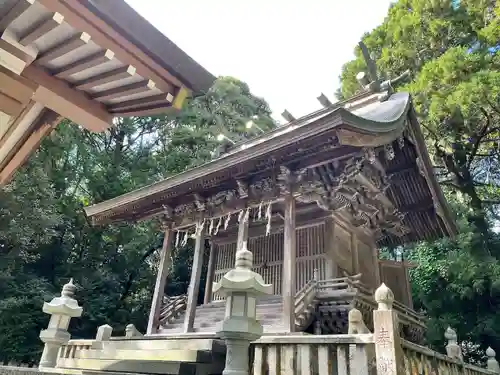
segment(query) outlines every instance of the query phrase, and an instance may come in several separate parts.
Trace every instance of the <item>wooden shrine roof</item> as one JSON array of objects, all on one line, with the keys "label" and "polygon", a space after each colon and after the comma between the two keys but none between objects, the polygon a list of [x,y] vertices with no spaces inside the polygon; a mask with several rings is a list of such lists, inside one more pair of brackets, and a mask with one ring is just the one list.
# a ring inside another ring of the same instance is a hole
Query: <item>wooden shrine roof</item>
[{"label": "wooden shrine roof", "polygon": [[[373,150],[391,183],[385,193],[393,206],[404,214],[403,223],[410,231],[402,236],[386,235],[379,243],[385,245],[394,245],[422,239],[431,239],[456,233],[455,224],[441,191],[434,177],[422,135],[412,107],[409,94],[397,92],[384,101],[379,101],[380,95],[366,93],[342,103],[330,105],[314,113],[295,120],[253,139],[236,145],[224,155],[203,165],[118,197],[86,208],[87,215],[92,218],[94,224],[139,220],[165,214],[165,207],[176,207],[192,203],[192,196],[208,198],[230,188],[237,191],[242,180],[250,183],[280,166],[285,166],[295,170],[311,170],[326,186],[337,175],[338,161],[361,154],[368,149]],[[392,159],[381,156],[388,146],[394,150]]]},{"label": "wooden shrine roof", "polygon": [[187,96],[201,93],[209,89],[215,78],[149,23],[122,0],[2,0],[0,4],[0,186],[5,182],[63,117],[89,130],[99,132],[111,127],[114,116],[140,116],[157,114],[170,109],[179,109]]}]

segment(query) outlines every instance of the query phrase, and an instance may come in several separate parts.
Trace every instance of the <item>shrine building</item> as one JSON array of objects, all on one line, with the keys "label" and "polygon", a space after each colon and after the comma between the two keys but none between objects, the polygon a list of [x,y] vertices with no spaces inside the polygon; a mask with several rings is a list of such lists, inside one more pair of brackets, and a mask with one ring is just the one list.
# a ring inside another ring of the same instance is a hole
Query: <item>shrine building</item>
[{"label": "shrine building", "polygon": [[[373,292],[383,281],[393,290],[396,301],[394,307],[400,315],[402,336],[413,342],[420,342],[425,329],[424,318],[413,309],[408,273],[409,263],[379,259],[378,249],[455,235],[457,228],[434,174],[409,93],[395,92],[394,87],[407,73],[396,79],[382,82],[374,73],[373,62],[365,55],[371,74],[358,76],[362,89],[359,94],[343,102],[332,103],[322,94],[318,99],[324,108],[297,119],[287,112],[288,123],[247,141],[235,144],[218,157],[203,165],[107,201],[85,208],[94,225],[139,221],[157,217],[164,223],[165,237],[148,326],[147,336],[163,336],[196,333],[214,333],[218,322],[224,318],[224,300],[212,291],[212,284],[234,267],[236,250],[246,245],[253,254],[253,267],[274,289],[273,295],[259,300],[257,315],[267,333],[307,332],[319,334],[347,332],[347,312],[356,306],[362,312],[369,327],[374,308]],[[186,296],[164,296],[172,247],[184,245],[193,240],[195,249],[190,285]],[[211,244],[203,303],[198,306],[204,252],[206,240]]]}]

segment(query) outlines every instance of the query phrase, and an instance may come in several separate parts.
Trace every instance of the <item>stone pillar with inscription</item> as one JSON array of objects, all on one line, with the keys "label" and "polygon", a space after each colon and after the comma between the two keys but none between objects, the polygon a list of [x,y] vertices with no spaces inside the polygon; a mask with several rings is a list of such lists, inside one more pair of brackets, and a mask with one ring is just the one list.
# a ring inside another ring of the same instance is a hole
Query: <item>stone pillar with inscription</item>
[{"label": "stone pillar with inscription", "polygon": [[241,248],[237,250],[235,268],[224,275],[218,283],[214,283],[213,290],[226,296],[226,311],[225,318],[219,327],[218,334],[225,342],[227,347],[225,368],[222,375],[249,375],[249,346],[251,342],[259,338],[263,332],[262,325],[256,320],[256,296],[272,294],[272,285],[266,284],[260,275],[252,271],[253,255],[247,248],[245,241]]},{"label": "stone pillar with inscription", "polygon": [[395,375],[404,374],[404,365],[402,348],[399,334],[397,313],[393,310],[394,294],[384,283],[375,291],[375,299],[378,304],[377,310],[373,312],[374,335],[377,370],[377,375]]}]

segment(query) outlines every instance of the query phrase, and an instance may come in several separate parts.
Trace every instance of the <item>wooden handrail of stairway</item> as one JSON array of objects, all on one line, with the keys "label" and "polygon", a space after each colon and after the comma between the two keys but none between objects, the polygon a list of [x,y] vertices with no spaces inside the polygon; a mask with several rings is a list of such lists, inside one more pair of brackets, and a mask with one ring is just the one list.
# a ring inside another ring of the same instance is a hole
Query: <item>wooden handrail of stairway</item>
[{"label": "wooden handrail of stairway", "polygon": [[294,308],[295,315],[296,325],[301,325],[303,322],[302,318],[306,319],[301,315],[307,315],[307,310],[310,306],[316,296],[318,281],[318,276],[316,270],[313,278],[308,282],[296,293],[295,298],[295,310]]},{"label": "wooden handrail of stairway", "polygon": [[160,311],[159,323],[163,325],[170,322],[172,318],[173,318],[186,309],[187,301],[187,295],[182,295],[170,297],[166,297],[164,300],[164,304]]}]

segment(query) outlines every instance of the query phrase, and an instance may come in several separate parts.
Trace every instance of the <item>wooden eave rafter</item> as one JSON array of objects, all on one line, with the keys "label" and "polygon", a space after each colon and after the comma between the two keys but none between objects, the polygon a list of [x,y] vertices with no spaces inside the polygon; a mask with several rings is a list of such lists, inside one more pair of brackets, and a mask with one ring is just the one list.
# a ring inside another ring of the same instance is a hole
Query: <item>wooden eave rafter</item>
[{"label": "wooden eave rafter", "polygon": [[[96,12],[91,2],[66,0],[6,0],[0,6],[0,77],[5,69],[11,76],[0,87],[0,135],[3,145],[18,141],[5,138],[13,132],[5,127],[14,125],[18,116],[27,107],[27,100],[17,100],[15,91],[5,93],[5,85],[12,87],[9,80],[17,80],[30,91],[30,99],[90,130],[100,132],[110,127],[114,116],[138,116],[163,113],[167,110],[178,110],[190,94],[191,86],[206,90],[215,78],[174,45],[178,65],[187,64],[197,78],[189,80],[179,79],[175,68],[166,68],[167,64],[152,58],[144,50],[142,38],[147,38],[152,29],[158,34],[160,33],[121,0],[114,0],[113,4],[131,22],[131,26],[148,24],[149,29],[131,41],[127,33],[115,21]],[[161,36],[155,48],[171,49],[172,43],[165,37],[162,45]],[[31,153],[39,142],[23,136],[28,145],[32,145]],[[11,160],[26,160],[24,155],[14,156]],[[1,159],[0,164],[11,163],[6,159]],[[38,130],[37,135],[47,134]],[[197,80],[204,83],[197,86]],[[27,146],[17,149],[25,150]]]},{"label": "wooden eave rafter", "polygon": [[[136,36],[132,42],[128,34],[110,14],[105,14],[99,1],[20,0],[6,2],[0,9],[0,47],[8,51],[9,55],[25,61],[25,66],[18,68],[18,73],[22,72],[27,65],[34,63],[49,75],[67,82],[72,90],[82,92],[92,98],[101,98],[99,86],[106,90],[111,90],[115,99],[104,103],[109,114],[116,116],[125,114],[140,115],[143,108],[148,113],[170,108],[179,109],[186,97],[190,95],[191,86],[199,90],[207,90],[215,78],[197,64],[164,36],[165,49],[171,49],[176,59],[176,66],[183,69],[182,63],[189,65],[187,72],[204,83],[200,86],[191,78],[185,81],[178,78],[178,74],[173,68],[167,69],[168,63],[151,57],[145,49],[146,42],[141,39],[153,35],[158,38],[159,32],[122,1],[116,0],[113,4],[123,17],[131,21],[130,27],[136,27],[136,23],[144,28],[144,35]],[[134,106],[122,112],[118,106],[121,102],[120,97],[125,101],[138,100]],[[146,91],[129,88],[140,81],[148,82]],[[74,118],[69,118],[92,130],[100,129],[98,125],[82,124]],[[75,84],[72,76],[80,76],[83,71],[85,78]],[[102,66],[112,66],[111,61],[115,63],[115,69],[106,69]],[[99,70],[98,74],[88,74],[91,69]],[[87,48],[95,52],[89,54],[81,50]],[[52,68],[53,63],[59,59],[58,67]],[[67,64],[60,64],[61,59],[71,61]],[[158,95],[162,95],[165,100],[157,101]],[[99,119],[108,122],[107,127],[111,125],[108,118]],[[57,42],[53,43],[49,39],[57,37]],[[119,89],[123,86],[123,95],[119,95]],[[56,34],[67,35],[65,39]],[[148,95],[152,97],[152,101],[147,100]],[[155,49],[163,47],[159,43]],[[24,17],[29,11],[30,17]],[[77,58],[77,49],[81,52]],[[40,16],[34,18],[37,12]]]}]

